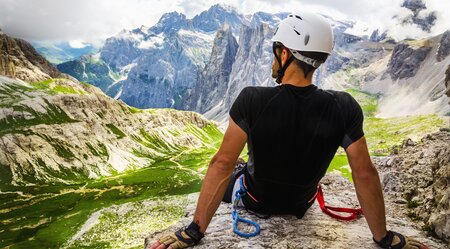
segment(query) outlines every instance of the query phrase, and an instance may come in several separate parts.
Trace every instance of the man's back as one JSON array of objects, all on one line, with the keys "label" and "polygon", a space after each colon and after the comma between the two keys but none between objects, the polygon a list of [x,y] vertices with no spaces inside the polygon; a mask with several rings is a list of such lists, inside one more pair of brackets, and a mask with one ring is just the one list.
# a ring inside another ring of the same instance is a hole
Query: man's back
[{"label": "man's back", "polygon": [[230,111],[230,116],[249,135],[247,140],[249,155],[248,167],[245,173],[248,189],[258,202],[248,198],[244,199],[245,206],[258,212],[275,214],[276,213],[291,213],[301,217],[309,205],[308,201],[315,196],[318,183],[325,173],[336,151],[340,145],[344,147],[362,136],[362,112],[358,104],[348,93],[322,90],[313,85],[302,87],[287,84],[283,84],[276,87],[248,87],[243,90],[233,105]]}]

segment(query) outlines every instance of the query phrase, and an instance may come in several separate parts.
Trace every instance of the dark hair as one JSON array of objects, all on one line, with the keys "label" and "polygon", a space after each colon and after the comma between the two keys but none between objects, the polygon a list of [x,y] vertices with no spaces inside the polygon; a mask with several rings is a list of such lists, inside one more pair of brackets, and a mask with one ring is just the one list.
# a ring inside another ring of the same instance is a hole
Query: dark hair
[{"label": "dark hair", "polygon": [[[304,56],[318,61],[323,63],[324,62],[325,62],[329,55],[327,53],[317,52],[312,52],[298,51],[300,54]],[[316,68],[304,62],[297,59],[294,59],[296,65],[302,69],[304,73],[304,77],[306,78],[309,73],[314,71]]]}]

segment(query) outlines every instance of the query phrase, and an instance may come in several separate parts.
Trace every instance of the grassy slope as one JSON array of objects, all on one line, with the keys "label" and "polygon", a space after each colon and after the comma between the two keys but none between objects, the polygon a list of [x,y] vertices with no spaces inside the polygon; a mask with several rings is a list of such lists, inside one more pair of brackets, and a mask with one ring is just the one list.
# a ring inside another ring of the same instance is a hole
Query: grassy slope
[{"label": "grassy slope", "polygon": [[[9,245],[13,248],[49,248],[62,246],[68,239],[74,235],[90,214],[99,209],[113,205],[166,196],[191,193],[199,191],[204,172],[210,159],[217,149],[222,136],[215,126],[210,125],[201,129],[194,126],[188,126],[185,132],[192,134],[201,139],[205,146],[198,149],[190,149],[185,147],[171,148],[172,153],[169,157],[161,158],[151,166],[138,170],[81,184],[71,185],[48,185],[36,187],[11,187],[4,189],[12,193],[0,195],[0,218],[1,222],[0,247]],[[144,139],[149,147],[156,144],[166,149],[170,146],[163,144],[163,140],[157,140],[149,136]],[[170,216],[170,220],[181,218],[179,209],[171,210],[159,210]]]}]

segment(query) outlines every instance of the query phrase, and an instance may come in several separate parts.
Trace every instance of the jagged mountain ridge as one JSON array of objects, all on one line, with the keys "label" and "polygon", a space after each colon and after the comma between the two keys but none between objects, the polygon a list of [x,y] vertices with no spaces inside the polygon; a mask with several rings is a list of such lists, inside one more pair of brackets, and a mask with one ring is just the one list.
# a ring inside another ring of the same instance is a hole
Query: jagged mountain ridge
[{"label": "jagged mountain ridge", "polygon": [[[209,118],[221,122],[226,122],[228,109],[234,99],[243,87],[255,85],[266,86],[274,85],[270,72],[271,63],[273,58],[270,39],[277,23],[286,16],[286,13],[272,14],[261,12],[244,16],[232,9],[220,5],[216,5],[192,19],[188,19],[182,14],[175,12],[164,14],[156,25],[150,28],[143,27],[130,31],[124,31],[117,36],[109,39],[100,53],[100,58],[114,70],[123,70],[119,73],[124,80],[115,81],[110,77],[106,82],[106,92],[111,96],[117,97],[132,105],[140,107],[169,107],[179,109],[192,110],[203,113]],[[327,63],[317,71],[315,84],[322,87],[341,90],[349,88],[361,89],[382,96],[380,103],[391,101],[393,96],[382,85],[377,89],[380,74],[392,84],[399,78],[418,81],[417,73],[424,60],[430,57],[430,47],[424,45],[413,50],[421,51],[420,55],[410,49],[407,41],[398,43],[388,36],[385,31],[374,30],[371,36],[357,36],[345,33],[354,23],[343,21],[337,21],[325,16],[331,22],[335,35],[335,48]],[[447,106],[443,104],[443,74],[436,78],[431,77],[434,72],[424,70],[426,77],[436,81],[424,83],[419,105],[430,102],[427,107],[414,112],[404,106],[397,108],[395,112],[382,113],[386,110],[382,108],[380,115],[384,116],[431,113],[448,114]],[[221,49],[228,50],[228,37],[219,34],[224,30],[224,23],[231,23],[231,33],[238,44],[236,53],[228,53],[222,54],[215,52]],[[388,62],[401,61],[403,57],[411,62],[401,64]],[[414,11],[422,11],[424,6],[414,10],[413,6],[406,5]],[[441,61],[449,56],[439,55]],[[426,92],[428,88],[433,89],[433,94]],[[91,79],[94,83],[102,76]],[[438,67],[444,66],[445,62],[441,62]],[[218,11],[224,14],[218,16]],[[430,20],[429,25],[435,23]]]}]

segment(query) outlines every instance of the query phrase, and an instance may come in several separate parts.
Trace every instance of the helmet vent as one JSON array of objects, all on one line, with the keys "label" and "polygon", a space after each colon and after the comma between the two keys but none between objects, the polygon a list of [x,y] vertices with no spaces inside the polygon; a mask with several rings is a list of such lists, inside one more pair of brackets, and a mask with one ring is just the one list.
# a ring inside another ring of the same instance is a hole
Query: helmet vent
[{"label": "helmet vent", "polygon": [[300,36],[301,35],[298,31],[294,29],[294,30],[296,33],[296,34]]},{"label": "helmet vent", "polygon": [[304,42],[305,46],[308,44],[310,37],[308,33],[305,37]]},{"label": "helmet vent", "polygon": [[301,20],[303,20],[300,16],[296,15],[295,16],[295,17]]}]

